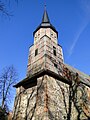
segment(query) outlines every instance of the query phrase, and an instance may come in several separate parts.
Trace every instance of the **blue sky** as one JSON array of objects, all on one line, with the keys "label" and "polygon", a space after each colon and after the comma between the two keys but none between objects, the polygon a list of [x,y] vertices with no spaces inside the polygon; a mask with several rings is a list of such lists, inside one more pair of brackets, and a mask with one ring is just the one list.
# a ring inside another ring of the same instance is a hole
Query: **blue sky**
[{"label": "blue sky", "polygon": [[[62,46],[64,55],[64,59],[65,63],[69,64],[74,67],[88,74],[90,74],[90,23],[90,0],[46,0],[48,14],[51,22],[55,27],[57,30],[59,34],[58,43]],[[28,54],[29,46],[33,44],[33,32],[40,23],[43,15],[44,7],[45,0],[20,0],[19,4],[14,3],[13,0],[7,8],[13,16],[9,18],[1,14],[0,15],[0,71],[6,66],[12,65],[13,64],[17,70],[19,75],[19,80],[25,78],[27,69],[28,58]]]}]

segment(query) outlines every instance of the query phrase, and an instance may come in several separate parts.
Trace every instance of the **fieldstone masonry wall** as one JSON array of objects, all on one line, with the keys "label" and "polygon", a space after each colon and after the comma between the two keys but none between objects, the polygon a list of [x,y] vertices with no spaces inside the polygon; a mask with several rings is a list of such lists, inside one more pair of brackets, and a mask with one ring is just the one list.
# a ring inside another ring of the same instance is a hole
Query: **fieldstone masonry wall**
[{"label": "fieldstone masonry wall", "polygon": [[[90,120],[90,88],[86,86],[90,86],[90,81],[89,83],[90,78],[88,75],[88,77],[84,74],[83,74],[76,70],[64,64],[63,53],[62,48],[58,43],[58,33],[55,28],[50,22],[46,9],[45,8],[43,17],[42,22],[37,28],[34,32],[34,45],[31,46],[29,50],[28,64],[27,69],[27,78],[26,78],[15,85],[17,89],[15,100],[13,115],[13,120]],[[73,79],[69,79],[73,77],[71,73],[75,74],[74,75]],[[77,77],[80,76],[79,82],[78,80]],[[82,79],[83,77],[83,83],[80,79]],[[87,81],[87,84],[84,83]],[[76,76],[77,72],[78,76]],[[81,75],[78,74],[80,73]],[[66,80],[68,81],[63,81]]]},{"label": "fieldstone masonry wall", "polygon": [[90,93],[90,88],[86,87],[83,85],[82,84],[78,85],[73,83],[73,88],[66,84],[47,75],[45,75],[37,79],[37,85],[35,86],[33,86],[27,89],[23,88],[24,87],[17,88],[17,94],[15,100],[14,111],[13,116],[13,120],[69,120],[69,115],[71,120],[89,120],[90,116],[90,94],[86,94],[89,93],[86,91],[89,91]]}]

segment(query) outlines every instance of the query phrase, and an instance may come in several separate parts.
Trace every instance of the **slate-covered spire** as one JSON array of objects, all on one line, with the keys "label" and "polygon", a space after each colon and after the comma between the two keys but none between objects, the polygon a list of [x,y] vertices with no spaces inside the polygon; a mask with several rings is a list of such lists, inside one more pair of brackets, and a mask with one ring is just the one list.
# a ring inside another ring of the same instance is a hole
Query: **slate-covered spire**
[{"label": "slate-covered spire", "polygon": [[46,8],[47,7],[45,7],[43,15],[41,24],[39,25],[33,33],[33,35],[41,28],[50,28],[57,33],[58,36],[58,33],[54,26],[50,23],[50,22]]},{"label": "slate-covered spire", "polygon": [[46,8],[45,8],[42,20],[42,23],[50,23],[50,22],[47,11],[46,12]]}]

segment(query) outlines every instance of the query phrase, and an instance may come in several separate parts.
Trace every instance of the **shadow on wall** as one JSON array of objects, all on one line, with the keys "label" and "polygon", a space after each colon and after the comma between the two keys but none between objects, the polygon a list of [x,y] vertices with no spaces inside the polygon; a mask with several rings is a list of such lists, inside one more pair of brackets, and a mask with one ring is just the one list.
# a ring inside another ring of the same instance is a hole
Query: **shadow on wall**
[{"label": "shadow on wall", "polygon": [[[62,86],[61,86],[59,81],[57,81],[58,86],[60,87],[61,93],[63,97],[63,101],[66,114],[66,115],[63,116],[63,119],[68,120],[73,120],[73,107],[74,107],[77,113],[74,115],[76,115],[76,119],[79,120],[90,120],[90,100],[87,93],[87,90],[90,89],[90,88],[88,88],[83,84],[79,81],[79,77],[76,73],[76,76],[72,76],[72,84],[68,87],[66,86],[67,93],[69,97],[68,107],[67,104],[66,100],[67,98],[65,96],[65,88],[64,90]],[[45,91],[44,85],[45,83],[43,82],[44,78],[43,76],[42,79],[40,83],[37,88],[37,80],[36,80],[33,85],[32,83],[29,87],[29,85],[21,87],[18,89],[20,90],[18,95],[16,96],[15,101],[13,117],[13,120],[32,120],[35,116],[37,104],[37,98],[42,99],[40,95]],[[48,107],[48,118],[51,120],[55,119],[55,120],[59,120],[60,117],[56,119],[51,110]],[[24,94],[26,97],[25,96],[26,101],[24,109],[23,107],[21,103],[22,103],[22,98],[21,100],[22,94],[24,98]],[[25,110],[24,111],[24,112],[25,113],[21,113],[22,110],[21,109]],[[30,89],[31,89],[31,91],[29,95],[28,93]],[[41,103],[41,99],[39,102],[38,100],[38,105],[40,101]],[[22,117],[23,115],[24,114],[24,118]],[[62,111],[63,110],[59,111],[62,112]]]},{"label": "shadow on wall", "polygon": [[[65,92],[63,88],[62,88],[58,82],[57,82],[60,87],[63,97],[63,100],[66,112],[66,116],[62,116],[64,117],[63,118],[65,117],[65,120],[72,120],[73,112],[73,108],[74,106],[77,112],[76,115],[77,113],[76,119],[79,120],[90,120],[90,98],[89,98],[90,96],[88,96],[88,91],[89,93],[90,92],[90,88],[81,83],[79,79],[80,79],[78,74],[76,72],[76,77],[75,75],[73,76],[72,74],[72,78],[71,80],[72,82],[70,86],[69,84],[69,88],[65,88],[67,89],[67,91],[69,98],[69,102],[68,107],[67,109],[66,101]],[[89,91],[88,90],[89,88]]]}]

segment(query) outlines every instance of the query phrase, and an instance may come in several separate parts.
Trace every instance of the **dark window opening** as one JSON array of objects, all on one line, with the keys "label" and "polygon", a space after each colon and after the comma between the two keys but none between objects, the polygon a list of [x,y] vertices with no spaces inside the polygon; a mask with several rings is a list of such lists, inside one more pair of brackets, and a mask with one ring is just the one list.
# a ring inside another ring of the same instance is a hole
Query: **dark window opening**
[{"label": "dark window opening", "polygon": [[56,57],[56,47],[53,46],[53,53]]},{"label": "dark window opening", "polygon": [[38,49],[36,49],[35,52],[35,56],[38,55]]},{"label": "dark window opening", "polygon": [[51,36],[53,36],[53,33],[51,33]]},{"label": "dark window opening", "polygon": [[54,67],[58,68],[57,67],[57,64],[54,63]]}]

